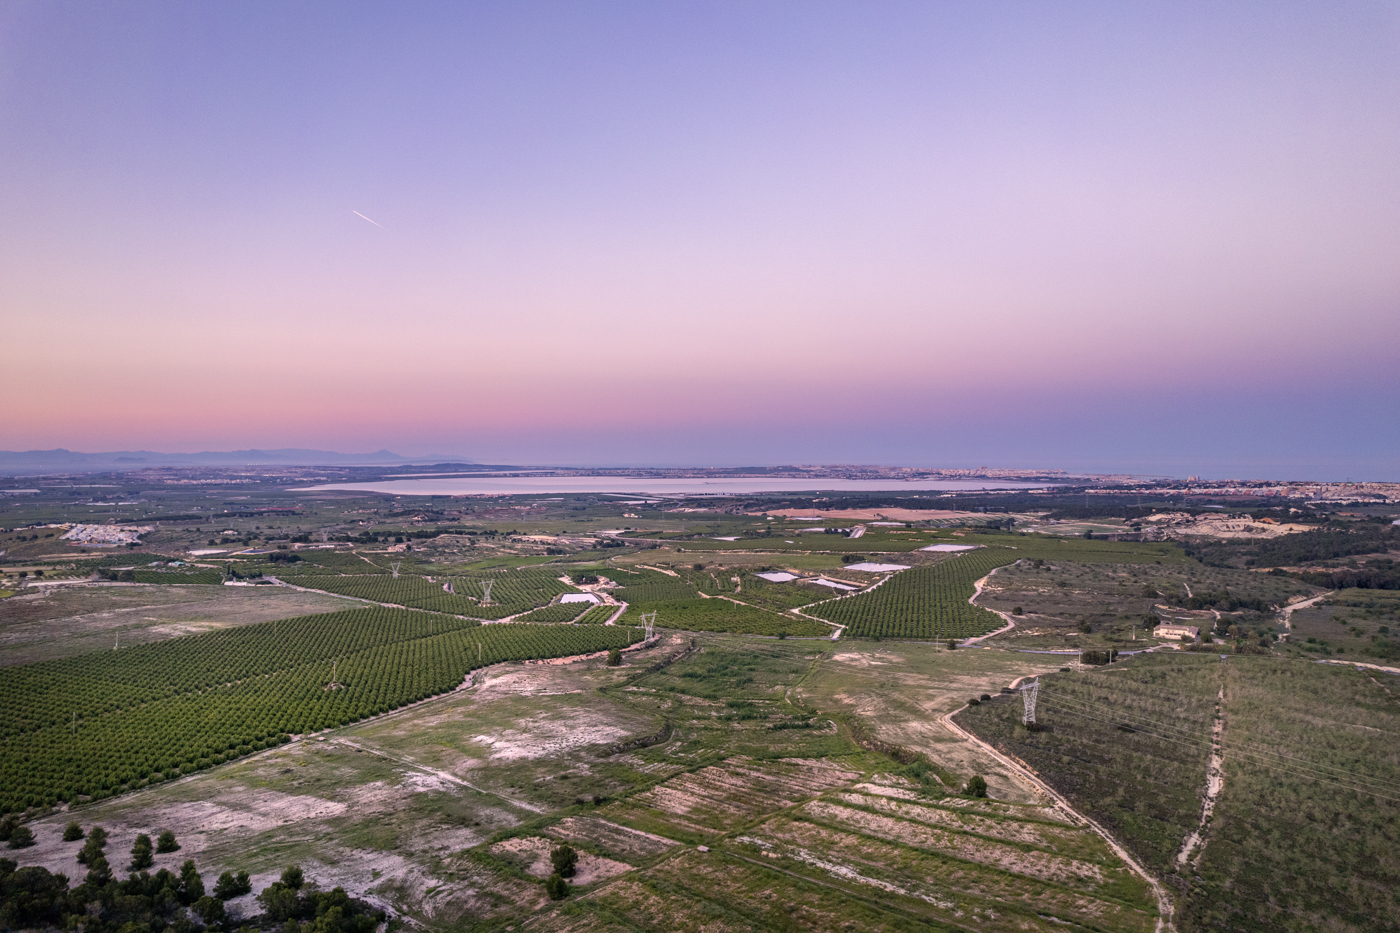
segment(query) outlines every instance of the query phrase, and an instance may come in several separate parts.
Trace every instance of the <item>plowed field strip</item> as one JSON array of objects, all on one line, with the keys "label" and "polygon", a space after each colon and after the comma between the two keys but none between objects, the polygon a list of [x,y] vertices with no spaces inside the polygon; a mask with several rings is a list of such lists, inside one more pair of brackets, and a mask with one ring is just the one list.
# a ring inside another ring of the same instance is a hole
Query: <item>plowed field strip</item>
[{"label": "plowed field strip", "polygon": [[962,859],[992,866],[1013,873],[1094,891],[1106,881],[1102,867],[1089,862],[1041,853],[1029,853],[1012,846],[959,833],[949,832],[923,824],[815,801],[800,811],[822,823],[832,824],[878,838],[892,840],[921,849],[948,854]]}]

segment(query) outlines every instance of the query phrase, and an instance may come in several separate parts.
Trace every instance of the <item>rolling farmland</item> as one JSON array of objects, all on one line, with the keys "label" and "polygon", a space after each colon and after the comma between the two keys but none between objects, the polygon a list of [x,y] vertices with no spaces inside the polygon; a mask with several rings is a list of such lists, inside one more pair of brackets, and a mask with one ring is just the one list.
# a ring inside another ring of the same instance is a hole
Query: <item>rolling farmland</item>
[{"label": "rolling farmland", "polygon": [[370,608],[268,623],[0,671],[0,738],[6,745],[0,772],[0,811],[11,812],[65,800],[102,797],[204,768],[279,743],[286,734],[310,732],[363,719],[456,688],[469,670],[503,661],[566,656],[626,646],[640,637],[625,627],[511,625],[479,626],[424,613]]}]

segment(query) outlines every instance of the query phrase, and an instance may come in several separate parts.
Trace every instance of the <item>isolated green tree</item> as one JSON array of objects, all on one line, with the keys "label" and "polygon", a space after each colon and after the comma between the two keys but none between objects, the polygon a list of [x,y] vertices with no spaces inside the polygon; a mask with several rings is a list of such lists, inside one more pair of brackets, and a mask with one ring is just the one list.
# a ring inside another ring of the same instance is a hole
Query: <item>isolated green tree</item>
[{"label": "isolated green tree", "polygon": [[159,835],[156,844],[155,852],[160,853],[168,853],[178,851],[180,847],[172,831],[168,830],[164,830]]},{"label": "isolated green tree", "polygon": [[131,850],[131,857],[130,870],[134,872],[151,867],[154,863],[151,840],[147,834],[138,834]]},{"label": "isolated green tree", "polygon": [[80,825],[77,821],[72,821],[66,826],[62,837],[63,841],[68,842],[75,841],[83,839],[85,834]]},{"label": "isolated green tree", "polygon": [[968,780],[966,787],[966,792],[968,796],[979,798],[985,798],[987,795],[987,784],[984,778],[978,774]]},{"label": "isolated green tree", "polygon": [[20,825],[17,817],[11,814],[6,816],[0,820],[0,841],[8,841],[16,828]]},{"label": "isolated green tree", "polygon": [[575,873],[578,857],[576,850],[567,843],[552,850],[550,855],[551,863],[555,873],[564,878],[572,877]]},{"label": "isolated green tree", "polygon": [[621,665],[622,659],[620,650],[616,648],[612,648],[609,652],[606,664],[610,667],[616,667]]},{"label": "isolated green tree", "polygon": [[27,826],[19,825],[11,832],[8,844],[11,849],[19,849],[28,847],[35,844],[35,839],[31,830]]},{"label": "isolated green tree", "polygon": [[304,875],[303,871],[299,865],[293,865],[284,870],[279,881],[287,887],[293,890],[298,890],[304,885]]},{"label": "isolated green tree", "polygon": [[549,876],[545,884],[546,891],[549,897],[554,900],[561,900],[568,896],[569,892],[569,885],[558,872]]}]

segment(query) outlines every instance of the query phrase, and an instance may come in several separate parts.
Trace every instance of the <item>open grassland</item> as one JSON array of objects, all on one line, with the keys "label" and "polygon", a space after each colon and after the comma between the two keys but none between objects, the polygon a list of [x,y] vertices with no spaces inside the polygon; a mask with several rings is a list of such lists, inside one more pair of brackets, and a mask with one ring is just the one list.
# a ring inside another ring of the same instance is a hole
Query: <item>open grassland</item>
[{"label": "open grassland", "polygon": [[1400,668],[1400,591],[1346,589],[1336,592],[1321,603],[1291,613],[1290,635],[1286,645],[1290,652],[1301,656],[1334,657]]},{"label": "open grassland", "polygon": [[83,584],[26,590],[6,601],[0,611],[0,666],[11,666],[111,649],[116,642],[129,646],[288,617],[347,608],[345,599],[275,587],[230,587],[214,586],[162,587],[121,584]]},{"label": "open grassland", "polygon": [[[1022,609],[1016,629],[996,637],[1000,642],[1027,647],[1131,647],[1131,640],[1147,639],[1155,619],[1193,625],[1206,635],[1216,626],[1219,610],[1237,609],[1225,625],[1236,621],[1249,630],[1282,628],[1275,610],[1293,600],[1323,592],[1293,578],[1185,563],[1081,563],[1066,561],[1021,560],[997,570],[979,597],[977,603],[1009,613]],[[1240,601],[1253,608],[1240,609]]]},{"label": "open grassland", "polygon": [[[1028,763],[1175,885],[1180,897],[1179,925],[1182,930],[1400,930],[1400,857],[1396,856],[1400,826],[1400,682],[1386,674],[1262,657],[1175,654],[1140,657],[1109,669],[1042,678],[1038,717],[1047,730],[1030,734],[1020,724],[1020,698],[993,701],[960,713],[959,722]],[[1223,788],[1203,832],[1203,844],[1184,866],[1174,856],[1200,823],[1216,697],[1220,695]]]},{"label": "open grassland", "polygon": [[285,734],[310,732],[366,718],[456,688],[470,670],[501,661],[582,654],[630,644],[638,636],[624,627],[469,626],[445,616],[399,610],[365,609],[273,622],[0,671],[0,736],[6,752],[0,766],[0,810],[13,811],[63,801],[102,797],[197,770],[284,741]]},{"label": "open grassland", "polygon": [[[1206,779],[1208,750],[1216,697],[1221,685],[1219,655],[1173,654],[1161,657],[1147,656],[1111,668],[1041,677],[1037,717],[1046,730],[1032,733],[1021,726],[1022,697],[1003,695],[958,714],[958,722],[1000,749],[1020,759],[1106,826],[1156,873],[1167,873],[1186,836],[1197,827]],[[1160,721],[1172,725],[1170,733],[1149,726]]]},{"label": "open grassland", "polygon": [[1185,898],[1182,921],[1190,929],[1400,931],[1400,678],[1351,668],[1233,657],[1225,665],[1224,787],[1200,862]]}]

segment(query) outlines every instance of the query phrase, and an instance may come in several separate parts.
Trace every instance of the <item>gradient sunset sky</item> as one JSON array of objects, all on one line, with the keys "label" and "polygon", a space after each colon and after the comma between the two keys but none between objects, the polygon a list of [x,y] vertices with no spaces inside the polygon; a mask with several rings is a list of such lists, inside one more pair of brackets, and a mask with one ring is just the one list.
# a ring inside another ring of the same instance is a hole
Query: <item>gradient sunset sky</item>
[{"label": "gradient sunset sky", "polygon": [[0,5],[0,449],[191,451],[286,447],[458,455],[489,463],[865,463],[1023,466],[1201,476],[1400,480],[1400,5],[1394,2],[1134,3],[537,2],[412,4],[9,2]]}]

